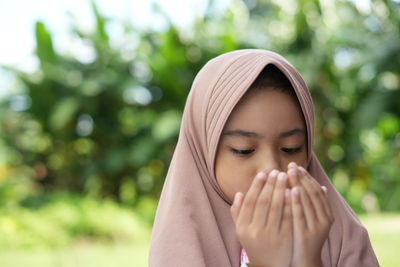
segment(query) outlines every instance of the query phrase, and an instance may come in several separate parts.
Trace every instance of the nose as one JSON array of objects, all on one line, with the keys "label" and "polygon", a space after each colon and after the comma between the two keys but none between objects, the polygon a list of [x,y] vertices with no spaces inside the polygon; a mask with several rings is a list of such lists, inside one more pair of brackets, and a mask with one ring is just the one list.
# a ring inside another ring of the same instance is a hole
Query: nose
[{"label": "nose", "polygon": [[261,161],[260,171],[262,171],[266,173],[267,174],[273,170],[275,169],[280,171],[284,170],[282,168],[282,163],[279,156],[276,152],[270,151],[264,154],[263,153],[263,157]]}]

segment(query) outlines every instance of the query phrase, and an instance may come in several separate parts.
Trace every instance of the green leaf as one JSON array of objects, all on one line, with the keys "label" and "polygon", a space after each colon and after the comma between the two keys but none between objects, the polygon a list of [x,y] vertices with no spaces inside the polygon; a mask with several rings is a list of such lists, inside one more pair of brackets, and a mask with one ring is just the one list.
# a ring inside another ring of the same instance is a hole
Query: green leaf
[{"label": "green leaf", "polygon": [[56,59],[56,54],[53,47],[53,44],[51,36],[44,23],[39,21],[37,21],[35,26],[36,42],[37,47],[36,48],[37,50],[37,54],[42,64],[46,62],[53,63],[55,63]]},{"label": "green leaf", "polygon": [[72,97],[59,101],[61,102],[56,106],[55,107],[52,114],[50,115],[49,122],[51,128],[56,131],[61,129],[70,121],[77,111],[79,106],[77,99],[76,99]]},{"label": "green leaf", "polygon": [[100,13],[94,1],[92,0],[91,2],[91,6],[96,19],[97,33],[98,36],[100,40],[101,40],[105,43],[108,43],[109,38],[106,32],[105,28],[106,20]]}]

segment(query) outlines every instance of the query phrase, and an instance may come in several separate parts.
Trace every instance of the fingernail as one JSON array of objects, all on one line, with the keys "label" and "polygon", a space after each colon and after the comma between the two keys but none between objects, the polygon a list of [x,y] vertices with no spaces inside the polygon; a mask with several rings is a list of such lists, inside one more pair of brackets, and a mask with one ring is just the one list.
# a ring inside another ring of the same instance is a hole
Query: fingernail
[{"label": "fingernail", "polygon": [[290,162],[288,165],[289,168],[296,168],[297,166],[298,165],[294,162]]},{"label": "fingernail", "polygon": [[266,176],[264,172],[260,172],[256,175],[255,179],[262,179],[266,178]]},{"label": "fingernail", "polygon": [[295,195],[299,195],[299,189],[296,187],[295,186],[292,190],[293,194]]},{"label": "fingernail", "polygon": [[321,186],[322,190],[326,193],[327,193],[327,188],[325,186]]},{"label": "fingernail", "polygon": [[282,172],[280,172],[278,176],[278,180],[282,182],[286,180],[286,173]]},{"label": "fingernail", "polygon": [[288,171],[288,174],[291,176],[296,176],[297,174],[296,170],[291,169],[291,170]]},{"label": "fingernail", "polygon": [[274,170],[272,171],[271,171],[269,175],[270,177],[277,176],[279,172],[280,171]]}]

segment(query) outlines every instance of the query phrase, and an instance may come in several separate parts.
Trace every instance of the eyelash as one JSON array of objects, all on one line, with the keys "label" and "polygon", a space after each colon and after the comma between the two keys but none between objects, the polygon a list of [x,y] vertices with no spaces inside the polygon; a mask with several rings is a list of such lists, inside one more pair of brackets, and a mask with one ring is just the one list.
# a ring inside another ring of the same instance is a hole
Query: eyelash
[{"label": "eyelash", "polygon": [[298,147],[296,148],[282,148],[281,150],[287,153],[295,153],[300,152],[302,147]]},{"label": "eyelash", "polygon": [[242,155],[240,156],[245,156],[253,152],[254,150],[255,149],[249,150],[243,150],[233,149],[232,147],[231,151],[235,154]]},{"label": "eyelash", "polygon": [[[242,150],[231,148],[231,151],[235,154],[242,156],[246,156],[255,151],[254,149],[244,150]],[[293,154],[299,152],[300,152],[302,147],[299,147],[295,148],[282,148],[281,150],[289,154]]]}]

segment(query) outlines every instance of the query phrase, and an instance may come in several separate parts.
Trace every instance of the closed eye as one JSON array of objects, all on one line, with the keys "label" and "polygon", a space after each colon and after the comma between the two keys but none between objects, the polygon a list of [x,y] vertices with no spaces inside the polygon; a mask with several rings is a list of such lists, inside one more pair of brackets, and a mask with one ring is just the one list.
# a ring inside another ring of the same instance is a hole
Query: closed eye
[{"label": "closed eye", "polygon": [[242,150],[231,148],[231,151],[236,154],[242,155],[246,155],[250,154],[256,150],[252,149]]},{"label": "closed eye", "polygon": [[[248,155],[254,152],[256,150],[254,149],[247,149],[243,150],[231,148],[231,150],[234,154],[243,155]],[[293,154],[291,153],[296,153],[301,151],[302,147],[299,147],[295,148],[281,148],[281,152],[282,151],[286,153]]]},{"label": "closed eye", "polygon": [[300,152],[302,147],[299,147],[295,148],[282,148],[281,150],[284,152],[289,153],[293,153]]}]

